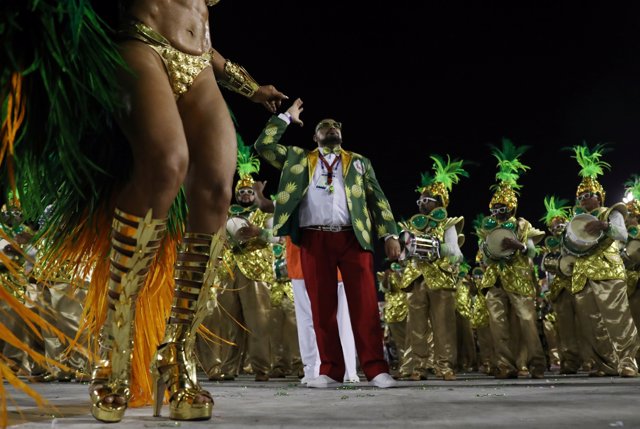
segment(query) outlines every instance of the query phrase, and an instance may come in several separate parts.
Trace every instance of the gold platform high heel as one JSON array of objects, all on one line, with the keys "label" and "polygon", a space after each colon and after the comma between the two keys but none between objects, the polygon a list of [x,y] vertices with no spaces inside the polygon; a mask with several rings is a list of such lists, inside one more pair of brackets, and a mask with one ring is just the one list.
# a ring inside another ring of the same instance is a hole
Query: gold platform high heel
[{"label": "gold platform high heel", "polygon": [[96,419],[105,422],[119,422],[124,415],[130,396],[131,360],[132,356],[136,298],[143,285],[149,268],[156,254],[166,230],[166,220],[152,219],[151,209],[144,218],[128,214],[116,208],[113,220],[110,257],[110,276],[108,288],[108,305],[107,316],[100,333],[100,357],[93,367],[90,385],[91,412]]},{"label": "gold platform high heel", "polygon": [[196,330],[208,313],[207,304],[213,297],[211,291],[217,259],[222,247],[223,241],[220,233],[215,235],[194,233],[186,233],[180,245],[175,270],[176,285],[172,309],[166,328],[164,341],[158,348],[151,370],[154,378],[154,416],[159,417],[164,397],[165,387],[169,392],[170,418],[176,420],[206,420],[212,418],[213,400],[209,392],[201,388],[196,378],[196,363],[194,354]]}]

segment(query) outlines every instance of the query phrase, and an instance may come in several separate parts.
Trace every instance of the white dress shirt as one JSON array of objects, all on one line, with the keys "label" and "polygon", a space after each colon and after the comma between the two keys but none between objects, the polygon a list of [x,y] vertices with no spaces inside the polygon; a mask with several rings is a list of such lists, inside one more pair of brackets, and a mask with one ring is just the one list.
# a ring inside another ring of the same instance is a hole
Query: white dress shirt
[{"label": "white dress shirt", "polygon": [[324,156],[326,161],[330,166],[334,161],[337,156],[339,158],[333,168],[332,191],[328,183],[327,169],[319,158],[308,190],[300,205],[300,227],[315,225],[347,226],[352,224],[348,208],[345,191],[342,161],[338,155],[332,153]]},{"label": "white dress shirt", "polygon": [[[319,158],[318,159],[308,191],[301,202],[299,214],[300,218],[300,227],[315,225],[347,226],[352,224],[347,203],[344,184],[342,159],[338,159],[333,168],[332,188],[332,192],[329,191],[329,186],[327,182],[327,170]],[[324,156],[327,163],[331,165],[337,155],[332,153]],[[291,117],[287,114],[281,113],[277,116],[288,124],[291,122]]]}]

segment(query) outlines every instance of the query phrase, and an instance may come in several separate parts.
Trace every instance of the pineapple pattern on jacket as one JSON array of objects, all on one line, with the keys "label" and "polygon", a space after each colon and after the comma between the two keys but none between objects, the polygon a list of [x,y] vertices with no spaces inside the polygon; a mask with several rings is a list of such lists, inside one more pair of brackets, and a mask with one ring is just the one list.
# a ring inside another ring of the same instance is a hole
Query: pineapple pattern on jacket
[{"label": "pineapple pattern on jacket", "polygon": [[[295,245],[300,243],[299,217],[298,212],[300,203],[306,194],[318,160],[318,149],[310,150],[295,146],[285,146],[278,143],[288,125],[285,121],[276,116],[272,116],[253,146],[262,158],[281,171],[274,216],[274,235],[281,236],[290,235]],[[373,233],[379,238],[389,234],[397,234],[396,224],[389,204],[377,180],[370,160],[360,154],[343,150],[341,154],[341,162],[348,208],[355,234],[362,248],[368,251],[374,251]]]}]

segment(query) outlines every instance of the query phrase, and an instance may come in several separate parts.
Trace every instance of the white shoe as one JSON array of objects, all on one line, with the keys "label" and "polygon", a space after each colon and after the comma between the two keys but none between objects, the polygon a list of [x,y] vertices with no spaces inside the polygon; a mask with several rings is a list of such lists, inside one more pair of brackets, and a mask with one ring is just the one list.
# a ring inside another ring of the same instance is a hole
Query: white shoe
[{"label": "white shoe", "polygon": [[388,373],[380,373],[370,381],[373,385],[379,388],[390,388],[397,387],[398,385],[397,381]]},{"label": "white shoe", "polygon": [[320,376],[312,380],[307,381],[307,388],[326,388],[337,387],[343,384],[333,379],[326,375],[320,375]]}]

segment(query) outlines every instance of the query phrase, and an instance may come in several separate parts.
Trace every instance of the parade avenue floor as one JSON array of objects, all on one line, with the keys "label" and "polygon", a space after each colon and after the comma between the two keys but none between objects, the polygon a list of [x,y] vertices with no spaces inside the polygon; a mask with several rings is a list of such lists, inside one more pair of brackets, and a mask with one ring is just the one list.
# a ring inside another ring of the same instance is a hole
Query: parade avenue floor
[{"label": "parade avenue floor", "polygon": [[[215,405],[212,420],[201,422],[174,422],[165,417],[153,418],[151,407],[129,409],[122,422],[115,424],[102,423],[91,418],[87,384],[71,383],[31,384],[33,388],[49,401],[51,409],[39,409],[30,398],[6,385],[8,393],[9,426],[19,428],[207,428],[395,428],[581,428],[640,428],[640,378],[588,377],[586,373],[570,376],[558,376],[549,372],[546,379],[499,380],[476,373],[458,375],[458,381],[427,380],[419,382],[401,381],[398,388],[379,389],[364,381],[332,389],[311,389],[300,385],[297,378],[275,379],[265,382],[255,382],[252,376],[241,376],[234,381],[212,382],[202,379],[200,383],[213,394]],[[164,405],[163,414],[168,415],[168,406]]]}]

